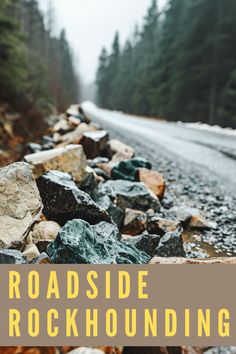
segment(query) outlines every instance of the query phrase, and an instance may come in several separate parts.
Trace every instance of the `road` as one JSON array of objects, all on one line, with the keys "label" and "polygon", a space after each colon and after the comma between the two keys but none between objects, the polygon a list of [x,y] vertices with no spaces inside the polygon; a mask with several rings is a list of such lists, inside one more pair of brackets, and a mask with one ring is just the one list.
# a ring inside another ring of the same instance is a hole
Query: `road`
[{"label": "road", "polygon": [[109,111],[100,109],[89,103],[84,103],[83,106],[87,114],[97,121],[102,125],[111,126],[118,131],[121,131],[127,135],[127,140],[133,136],[139,137],[142,143],[146,142],[147,150],[150,142],[155,143],[157,147],[157,153],[162,148],[174,155],[177,155],[189,163],[203,167],[216,177],[222,185],[232,192],[236,192],[236,136],[205,130],[201,130],[194,128],[190,128],[182,125],[151,119],[136,117],[117,112]]}]

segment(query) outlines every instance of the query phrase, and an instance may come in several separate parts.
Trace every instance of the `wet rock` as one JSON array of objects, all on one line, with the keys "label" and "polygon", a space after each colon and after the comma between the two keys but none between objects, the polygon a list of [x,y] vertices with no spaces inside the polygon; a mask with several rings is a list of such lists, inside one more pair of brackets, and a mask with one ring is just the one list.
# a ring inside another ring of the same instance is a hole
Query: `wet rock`
[{"label": "wet rock", "polygon": [[124,225],[122,231],[123,234],[134,236],[142,234],[146,229],[147,227],[147,218],[146,214],[140,211],[136,210],[128,209],[127,207],[125,216]]},{"label": "wet rock", "polygon": [[236,257],[219,257],[215,258],[199,259],[180,258],[176,257],[173,258],[169,257],[170,258],[162,257],[154,257],[150,262],[150,264],[207,264],[236,264]]},{"label": "wet rock", "polygon": [[84,149],[85,155],[86,153],[87,158],[92,159],[98,156],[103,152],[105,148],[109,138],[108,133],[104,130],[100,130],[102,131],[91,132],[87,132],[83,134],[83,138],[81,139],[81,143]]},{"label": "wet rock", "polygon": [[121,180],[136,181],[136,173],[139,168],[143,168],[150,169],[152,168],[151,162],[150,164],[147,160],[140,158],[134,158],[134,159],[122,161],[114,165],[111,171],[111,177],[116,180]]},{"label": "wet rock", "polygon": [[156,171],[151,170],[144,168],[139,168],[136,172],[136,180],[145,184],[148,189],[152,190],[152,191],[159,199],[163,199],[165,192],[166,184],[165,186],[165,181],[163,175]]},{"label": "wet rock", "polygon": [[51,170],[57,170],[71,174],[75,182],[79,183],[84,178],[85,174],[85,170],[87,165],[85,156],[83,150],[82,146],[78,145],[68,145],[68,146],[41,152],[25,156],[25,161],[33,165],[33,169],[35,177],[38,178],[44,173]]},{"label": "wet rock", "polygon": [[10,165],[4,168],[0,169],[0,248],[16,248],[21,247],[30,230],[35,222],[39,219],[42,208],[42,203],[37,186],[33,178],[32,171],[29,165],[23,162],[19,162]]},{"label": "wet rock", "polygon": [[167,233],[169,232],[173,232],[180,228],[180,223],[177,221],[170,220],[166,219],[162,219],[158,214],[153,214],[155,215],[150,215],[148,216],[147,229],[150,234],[157,234],[162,236]]},{"label": "wet rock", "polygon": [[47,253],[54,263],[71,264],[140,264],[148,263],[149,258],[146,254],[116,239],[108,233],[104,232],[104,225],[90,225],[85,221],[77,219],[77,220],[70,221],[62,228],[54,242],[48,247]]},{"label": "wet rock", "polygon": [[0,264],[24,264],[26,263],[26,259],[22,254],[22,253],[16,250],[10,250],[2,249],[4,250],[0,250]]},{"label": "wet rock", "polygon": [[28,263],[30,261],[36,257],[37,257],[41,254],[40,253],[36,245],[34,244],[30,244],[28,245],[27,245],[23,253],[21,254],[27,259]]},{"label": "wet rock", "polygon": [[183,246],[183,239],[181,231],[176,230],[178,231],[166,233],[161,239],[159,244],[155,251],[155,255],[161,257],[185,257],[185,254]]},{"label": "wet rock", "polygon": [[124,160],[128,160],[134,157],[135,153],[135,150],[131,147],[128,145],[127,145],[119,140],[115,139],[108,141],[107,146],[108,156],[115,162],[123,161]]},{"label": "wet rock", "polygon": [[44,207],[43,212],[48,219],[56,221],[61,225],[64,225],[67,221],[79,218],[87,221],[92,224],[95,224],[101,221],[106,221],[111,222],[111,219],[107,212],[104,210],[92,200],[88,194],[78,189],[74,182],[72,180],[70,175],[59,171],[50,171],[38,179],[37,183],[43,202]]},{"label": "wet rock", "polygon": [[122,209],[126,209],[127,208],[145,211],[151,208],[155,211],[159,211],[160,207],[160,203],[158,198],[141,183],[137,182],[133,182],[122,180],[118,180],[116,181],[108,181],[102,185],[99,189],[99,194],[105,196],[109,196],[115,203],[118,206]]},{"label": "wet rock", "polygon": [[154,257],[156,253],[156,250],[160,242],[161,236],[159,235],[150,235],[146,232],[141,235],[137,236],[134,236],[122,235],[122,239],[127,243],[146,253],[151,257]]},{"label": "wet rock", "polygon": [[118,227],[120,229],[123,227],[125,215],[125,211],[112,202],[111,198],[105,195],[103,196],[95,195],[94,197],[96,202],[102,209],[106,210],[109,215],[110,215],[112,219]]},{"label": "wet rock", "polygon": [[31,235],[32,241],[35,245],[36,244],[40,241],[53,241],[56,237],[60,229],[60,225],[57,223],[53,221],[42,221],[35,226]]},{"label": "wet rock", "polygon": [[31,260],[30,264],[52,264],[52,263],[49,257],[46,253],[43,253],[41,254],[37,257]]}]

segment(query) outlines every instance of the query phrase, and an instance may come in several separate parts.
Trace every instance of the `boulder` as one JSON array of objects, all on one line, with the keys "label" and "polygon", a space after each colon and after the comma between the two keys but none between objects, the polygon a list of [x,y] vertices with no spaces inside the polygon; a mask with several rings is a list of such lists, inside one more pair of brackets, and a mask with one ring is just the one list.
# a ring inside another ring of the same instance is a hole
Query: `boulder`
[{"label": "boulder", "polygon": [[147,229],[150,234],[157,234],[162,236],[167,233],[169,232],[173,232],[180,228],[180,224],[179,221],[177,221],[165,219],[160,218],[158,214],[153,214],[155,215],[149,215],[148,218],[147,225]]},{"label": "boulder", "polygon": [[176,232],[169,232],[167,233],[162,237],[158,246],[155,250],[155,255],[161,257],[185,257],[185,254],[183,246],[183,241],[182,232],[178,230],[174,231]]},{"label": "boulder", "polygon": [[151,257],[154,257],[156,253],[155,251],[158,246],[160,242],[161,236],[159,235],[150,235],[146,232],[141,235],[137,236],[134,236],[122,235],[122,240],[123,238],[124,242],[129,244],[133,246],[142,251],[143,251]]},{"label": "boulder", "polygon": [[43,210],[44,215],[49,219],[57,222],[61,225],[64,225],[67,221],[79,218],[89,222],[89,223],[94,224],[104,221],[111,222],[111,219],[107,212],[94,202],[89,195],[77,188],[70,175],[59,171],[49,171],[38,179],[37,183],[43,202],[44,207]]},{"label": "boulder", "polygon": [[112,168],[111,173],[111,177],[116,180],[121,180],[136,181],[136,173],[139,168],[143,168],[150,169],[152,168],[151,162],[150,164],[146,159],[140,158],[133,158],[133,159],[122,161],[115,164]]},{"label": "boulder", "polygon": [[175,258],[158,257],[154,257],[150,262],[150,264],[236,264],[236,257],[222,257],[203,259],[193,259],[174,257]]},{"label": "boulder", "polygon": [[126,181],[124,180],[120,180],[112,181],[112,180],[106,182],[100,186],[99,191],[100,195],[109,196],[115,203],[118,206],[122,209],[126,209],[127,208],[145,211],[151,208],[155,211],[160,211],[160,203],[158,198],[150,191],[145,187],[143,183]]},{"label": "boulder", "polygon": [[81,143],[84,149],[87,158],[92,159],[98,156],[103,152],[105,148],[109,138],[108,133],[104,130],[100,130],[102,131],[87,132],[83,134],[83,138],[81,139]]},{"label": "boulder", "polygon": [[42,208],[42,203],[37,186],[33,178],[31,167],[27,163],[19,162],[10,165],[4,168],[0,169],[0,226],[1,224],[0,233],[0,248],[16,248],[21,247],[30,230],[35,222],[39,219]]},{"label": "boulder", "polygon": [[81,145],[68,145],[68,146],[41,152],[25,156],[25,161],[33,165],[33,169],[35,177],[38,178],[44,173],[51,170],[57,170],[71,174],[75,182],[79,183],[84,178],[85,174],[85,170],[87,165],[85,156]]},{"label": "boulder", "polygon": [[119,140],[115,139],[108,141],[107,145],[107,149],[109,157],[115,162],[118,162],[123,160],[127,160],[133,158],[135,154],[135,150],[131,147],[128,145],[127,145]]},{"label": "boulder", "polygon": [[147,218],[146,214],[138,210],[134,210],[127,208],[125,217],[124,224],[122,231],[123,234],[134,236],[142,234],[146,229],[147,227]]},{"label": "boulder", "polygon": [[54,242],[49,245],[47,253],[54,263],[67,264],[146,264],[149,260],[149,256],[131,246],[127,245],[121,241],[117,240],[118,236],[114,237],[116,232],[115,229],[112,235],[107,230],[111,230],[109,225],[106,229],[104,224],[91,225],[84,221],[79,219],[70,221],[62,228]]},{"label": "boulder", "polygon": [[3,249],[1,250],[0,251],[0,264],[23,264],[27,263],[26,260],[26,259],[22,254],[22,253],[16,250],[9,250]]},{"label": "boulder", "polygon": [[42,221],[35,226],[31,235],[33,244],[37,244],[38,241],[53,241],[56,237],[60,229],[60,225],[57,223],[53,221]]},{"label": "boulder", "polygon": [[36,245],[34,244],[31,244],[27,245],[23,253],[22,254],[27,260],[29,262],[40,255],[40,253]]},{"label": "boulder", "polygon": [[144,168],[139,168],[136,172],[136,180],[145,184],[148,189],[152,190],[152,191],[159,199],[163,199],[166,187],[165,182],[163,175],[156,171],[151,170]]}]

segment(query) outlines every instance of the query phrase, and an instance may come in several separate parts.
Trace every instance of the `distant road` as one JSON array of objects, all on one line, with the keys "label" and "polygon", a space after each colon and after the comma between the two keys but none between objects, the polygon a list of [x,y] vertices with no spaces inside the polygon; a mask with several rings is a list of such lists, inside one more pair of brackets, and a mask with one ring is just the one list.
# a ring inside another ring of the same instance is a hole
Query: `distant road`
[{"label": "distant road", "polygon": [[216,176],[219,180],[223,184],[236,194],[236,136],[231,136],[223,133],[219,133],[209,130],[201,130],[184,126],[173,123],[164,122],[156,120],[136,117],[131,116],[118,112],[109,111],[100,109],[86,102],[83,107],[87,113],[100,123],[106,126],[109,125],[127,135],[127,141],[134,136],[139,137],[143,143],[145,142],[148,150],[149,141],[156,143],[157,147],[157,155],[161,147],[171,153],[179,156],[184,159],[186,159],[189,163],[202,166]]}]

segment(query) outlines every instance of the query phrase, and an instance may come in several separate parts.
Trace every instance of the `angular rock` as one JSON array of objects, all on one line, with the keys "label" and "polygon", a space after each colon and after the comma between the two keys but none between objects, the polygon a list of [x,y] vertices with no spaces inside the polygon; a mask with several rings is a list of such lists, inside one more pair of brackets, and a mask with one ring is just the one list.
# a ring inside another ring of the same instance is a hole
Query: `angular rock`
[{"label": "angular rock", "polygon": [[135,150],[131,147],[128,145],[127,145],[119,140],[115,139],[108,141],[107,145],[107,149],[109,154],[109,157],[112,158],[113,162],[118,162],[124,160],[128,160],[134,157],[135,153]]},{"label": "angular rock", "polygon": [[129,209],[127,208],[124,222],[124,226],[121,233],[133,236],[139,235],[143,233],[146,230],[147,226],[147,218],[146,214],[140,211],[136,210]]},{"label": "angular rock", "polygon": [[89,223],[94,224],[104,221],[111,222],[111,219],[107,212],[104,210],[92,200],[88,194],[78,189],[74,182],[72,180],[70,175],[59,171],[49,171],[38,179],[37,183],[43,202],[44,207],[43,212],[48,219],[56,221],[61,225],[64,225],[67,221],[79,218],[89,222]]},{"label": "angular rock", "polygon": [[41,254],[37,257],[31,260],[30,264],[52,264],[51,260],[50,259],[46,253],[43,253]]},{"label": "angular rock", "polygon": [[118,227],[120,229],[123,227],[125,215],[125,211],[112,202],[111,198],[105,195],[106,196],[98,196],[98,195],[94,197],[96,202],[102,209],[106,210]]},{"label": "angular rock", "polygon": [[188,210],[191,214],[192,216],[188,226],[191,228],[198,229],[213,229],[217,228],[217,227],[216,223],[210,222],[205,219],[199,212],[197,209],[195,209],[189,208]]},{"label": "angular rock", "polygon": [[40,254],[46,252],[48,247],[52,241],[43,240],[39,240],[36,244],[37,247],[40,253]]},{"label": "angular rock", "polygon": [[22,253],[16,250],[10,250],[2,249],[4,250],[0,250],[0,264],[24,264],[26,263],[26,259],[22,254]]},{"label": "angular rock", "polygon": [[104,224],[90,225],[85,221],[77,219],[77,220],[70,221],[62,228],[54,242],[49,246],[47,252],[49,256],[54,263],[71,264],[143,264],[149,262],[149,256],[142,252],[116,239],[108,233],[103,232],[105,227]]},{"label": "angular rock", "polygon": [[51,170],[57,170],[69,173],[73,178],[75,182],[79,183],[84,178],[85,174],[85,170],[87,165],[85,156],[83,150],[82,146],[78,145],[68,145],[68,146],[41,152],[25,156],[25,161],[33,165],[33,169],[35,177],[38,178],[44,173]]},{"label": "angular rock", "polygon": [[145,211],[151,208],[155,211],[160,211],[160,203],[158,198],[141,183],[137,182],[133,182],[122,180],[118,180],[116,181],[108,181],[100,187],[99,192],[101,195],[108,196],[114,201],[116,205],[123,209],[129,208],[138,210]]},{"label": "angular rock", "polygon": [[61,134],[67,133],[67,132],[71,130],[70,124],[69,124],[68,120],[62,117],[54,126],[52,130],[54,133],[57,132]]},{"label": "angular rock", "polygon": [[60,225],[57,223],[53,221],[42,221],[35,226],[31,235],[32,237],[32,241],[35,245],[39,241],[53,241],[56,237],[60,229]]},{"label": "angular rock", "polygon": [[181,207],[174,207],[170,209],[170,215],[177,219],[182,225],[184,227],[186,227],[189,223],[192,217],[192,215],[189,209]]},{"label": "angular rock", "polygon": [[150,169],[152,168],[152,164],[145,159],[141,158],[132,158],[134,159],[122,161],[114,165],[111,171],[111,177],[116,180],[121,180],[136,181],[136,173],[139,168],[143,168]]},{"label": "angular rock", "polygon": [[78,186],[81,190],[91,195],[93,191],[97,186],[98,182],[98,177],[95,172],[91,167],[87,166],[86,165],[85,174],[86,172],[85,176]]},{"label": "angular rock", "polygon": [[109,138],[108,133],[104,130],[100,130],[102,131],[88,132],[84,133],[80,143],[83,146],[85,154],[86,154],[87,158],[92,159],[98,156],[103,152],[105,148]]},{"label": "angular rock", "polygon": [[134,236],[122,235],[122,239],[127,243],[133,246],[142,251],[143,251],[151,257],[154,257],[156,253],[156,250],[160,242],[161,236],[159,235],[150,235],[146,232],[141,235],[137,236]]},{"label": "angular rock", "polygon": [[66,134],[61,137],[61,141],[66,142],[69,144],[78,144],[80,143],[82,138],[83,138],[84,133],[91,132],[93,132],[95,129],[91,126],[85,123],[80,123],[77,128],[71,132]]},{"label": "angular rock", "polygon": [[161,257],[184,257],[185,255],[183,244],[182,232],[177,230],[175,232],[171,232],[167,233],[162,237],[158,246],[155,251],[155,255]]},{"label": "angular rock", "polygon": [[0,169],[0,248],[17,248],[22,246],[24,240],[27,236],[34,223],[39,219],[42,208],[42,203],[37,186],[33,178],[31,167],[27,163],[19,162],[10,165],[4,168]]},{"label": "angular rock", "polygon": [[150,215],[148,216],[147,229],[150,234],[157,234],[162,236],[167,233],[169,232],[173,232],[180,228],[180,223],[177,221],[176,221],[165,219],[160,218],[158,214],[153,214],[155,215]]},{"label": "angular rock", "polygon": [[139,168],[136,172],[136,180],[145,184],[148,189],[152,190],[152,191],[159,199],[163,199],[165,192],[166,184],[165,186],[165,181],[163,175],[156,171],[151,170],[144,168]]},{"label": "angular rock", "polygon": [[168,258],[164,257],[165,258],[159,257],[154,257],[150,262],[150,264],[236,264],[236,257],[220,257],[204,259],[197,259],[179,258],[175,258],[177,257],[171,258],[172,257]]},{"label": "angular rock", "polygon": [[30,261],[36,257],[37,257],[41,254],[40,253],[36,245],[34,244],[30,244],[28,245],[27,245],[23,253],[21,254],[27,259],[28,263]]}]

